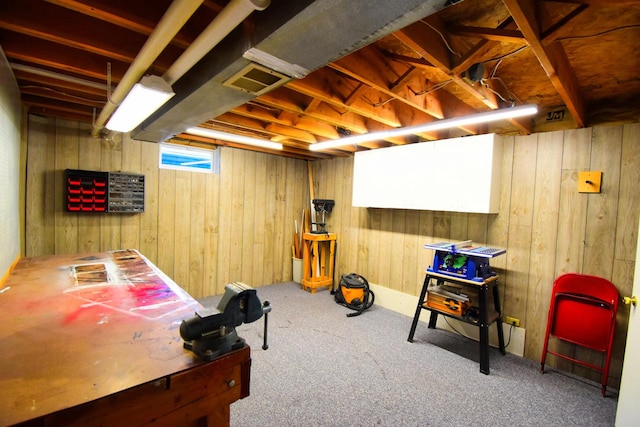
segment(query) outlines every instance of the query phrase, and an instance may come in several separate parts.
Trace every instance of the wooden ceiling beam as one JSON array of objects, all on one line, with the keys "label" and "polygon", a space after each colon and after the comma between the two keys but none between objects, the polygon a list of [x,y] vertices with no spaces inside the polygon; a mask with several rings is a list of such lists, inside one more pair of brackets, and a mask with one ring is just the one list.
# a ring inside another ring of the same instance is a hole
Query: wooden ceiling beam
[{"label": "wooden ceiling beam", "polygon": [[[44,0],[47,2],[108,23],[149,37],[155,27],[157,22],[147,19],[139,14],[130,14],[127,10],[123,10],[115,7],[102,1],[98,2],[89,0]],[[172,43],[174,45],[184,49],[188,48],[193,41],[181,34],[177,34]]]},{"label": "wooden ceiling beam", "polygon": [[93,115],[93,108],[90,106],[76,104],[72,104],[61,100],[48,99],[44,99],[40,97],[29,94],[23,94],[21,97],[22,102],[29,107],[35,107],[44,112],[45,111],[63,113],[83,118],[83,122],[91,119]]},{"label": "wooden ceiling beam", "polygon": [[336,73],[326,69],[321,69],[300,80],[294,80],[286,84],[288,88],[335,106],[355,113],[365,117],[373,119],[392,127],[401,127],[401,122],[392,105],[387,104],[389,98],[380,99],[380,93],[364,85],[359,85],[358,81],[345,78]]},{"label": "wooden ceiling beam", "polygon": [[69,81],[43,75],[31,73],[31,72],[13,69],[13,72],[20,86],[20,87],[32,85],[41,85],[47,88],[62,91],[68,91],[77,96],[100,97],[102,104],[106,103],[106,85],[104,90],[97,87],[75,83]]},{"label": "wooden ceiling beam", "polygon": [[579,4],[587,5],[599,7],[615,7],[620,8],[637,7],[639,1],[635,0],[544,0],[550,2],[564,3]]},{"label": "wooden ceiling beam", "polygon": [[502,0],[527,40],[531,48],[553,85],[557,90],[574,119],[578,127],[584,127],[586,123],[586,108],[585,103],[581,95],[579,85],[561,43],[552,43],[544,47],[541,40],[541,30],[539,22],[536,17],[543,10],[537,10],[535,0]]},{"label": "wooden ceiling beam", "polygon": [[517,44],[522,43],[526,44],[527,42],[523,35],[519,30],[513,29],[491,28],[453,25],[448,27],[447,28],[450,33],[457,36],[488,40],[500,42],[513,43]]},{"label": "wooden ceiling beam", "polygon": [[[424,30],[424,25],[416,28],[415,24],[409,26],[409,32],[406,28],[393,34],[404,43],[421,56],[434,65],[442,72],[451,78],[457,84],[471,95],[492,109],[498,109],[498,103],[495,95],[478,84],[470,85],[459,75],[454,72],[452,63],[448,58],[446,62],[442,58],[442,45],[444,45],[442,38],[438,33],[438,39],[434,39],[432,34],[428,37],[418,31],[420,29]],[[437,49],[438,54],[433,54],[433,49]],[[459,100],[453,102],[463,103]]]},{"label": "wooden ceiling beam", "polygon": [[104,99],[91,99],[55,90],[40,86],[22,86],[21,91],[22,95],[30,95],[44,99],[51,99],[65,102],[93,107],[100,108],[104,105]]},{"label": "wooden ceiling beam", "polygon": [[283,147],[283,150],[275,150],[259,147],[240,144],[236,143],[197,136],[184,133],[181,133],[170,139],[169,142],[184,145],[191,145],[190,142],[193,141],[215,146],[222,146],[276,155],[280,156],[296,158],[306,160],[314,160],[330,158],[331,156],[325,153],[316,152],[301,150],[297,150],[293,148]]},{"label": "wooden ceiling beam", "polygon": [[[454,75],[459,75],[471,67],[474,63],[484,63],[492,49],[500,43],[505,42],[505,40],[496,40],[487,37],[483,37],[478,33],[476,38],[480,38],[480,41],[476,43],[473,47],[460,57],[454,65],[452,71]],[[516,32],[521,36],[515,41],[509,41],[509,43],[523,44],[527,44],[526,40],[515,24],[512,17],[509,17],[501,22],[494,31],[503,32],[501,31]]]},{"label": "wooden ceiling beam", "polygon": [[348,111],[339,111],[323,102],[319,104],[311,113],[305,113],[305,101],[299,98],[303,95],[292,91],[287,91],[286,87],[281,87],[259,97],[253,101],[270,107],[277,108],[296,114],[305,114],[317,120],[323,121],[337,127],[341,127],[359,134],[368,132],[364,119],[358,115]]},{"label": "wooden ceiling beam", "polygon": [[90,113],[86,113],[77,111],[59,110],[54,107],[43,105],[30,104],[25,102],[29,114],[44,116],[76,121],[86,123],[92,123],[93,119],[93,115]]},{"label": "wooden ceiling beam", "polygon": [[278,134],[295,140],[302,141],[308,144],[311,144],[317,142],[317,140],[314,135],[309,132],[297,128],[292,126],[287,126],[280,124],[275,123],[271,123],[266,126],[266,130],[272,133]]},{"label": "wooden ceiling beam", "polygon": [[418,21],[394,33],[394,36],[406,44],[428,61],[439,69],[444,71],[446,74],[450,74],[452,70],[452,65],[448,48],[443,39],[444,35],[438,32],[431,26],[422,21]]},{"label": "wooden ceiling beam", "polygon": [[557,22],[553,24],[550,28],[546,29],[541,36],[542,42],[549,43],[556,39],[558,34],[558,30],[559,30],[569,22],[580,14],[588,8],[588,5],[581,4],[572,11]]},{"label": "wooden ceiling beam", "polygon": [[209,120],[200,126],[204,128],[209,128],[215,130],[238,135],[261,139],[267,141],[280,142],[284,145],[299,149],[308,149],[309,143],[293,139],[285,135],[267,129],[261,124],[255,124],[253,128],[248,122],[239,123],[235,123],[226,118],[223,120],[216,119]]},{"label": "wooden ceiling beam", "polygon": [[291,139],[307,144],[317,142],[315,136],[310,133],[292,126],[279,123],[275,123],[270,121],[265,122],[261,120],[257,120],[243,115],[239,115],[229,112],[221,115],[209,121],[215,123],[228,125],[238,129],[248,131],[252,133],[262,135],[257,137],[268,139],[281,141]]},{"label": "wooden ceiling beam", "polygon": [[107,81],[107,63],[111,61],[111,76],[114,83],[119,82],[126,71],[128,64],[118,61],[113,61],[109,58],[96,55],[46,41],[34,43],[26,36],[16,34],[6,35],[3,40],[2,49],[8,59],[30,64],[34,64],[63,72],[70,72],[81,78],[92,78],[102,81]]},{"label": "wooden ceiling beam", "polygon": [[246,104],[235,108],[230,111],[235,114],[263,121],[269,123],[273,123],[296,128],[307,131],[311,134],[328,139],[336,139],[340,137],[334,126],[328,124],[314,119],[307,116],[302,116],[286,111],[281,111],[278,113],[272,109],[263,108],[263,106],[251,104]]},{"label": "wooden ceiling beam", "polygon": [[[364,134],[375,130],[390,129],[390,127],[376,120],[366,118],[337,105],[333,105],[323,102],[316,107],[311,113],[304,113],[305,109],[301,109],[298,103],[291,99],[287,100],[286,90],[290,89],[287,87],[277,89],[256,99],[256,102],[264,103],[271,107],[280,108],[294,114],[304,114],[311,119],[326,123],[337,128],[342,128],[354,134]],[[389,138],[387,141],[393,144],[405,144],[404,138]],[[329,136],[328,139],[336,139],[341,136],[339,134],[334,136]],[[299,92],[294,93],[301,95]]]},{"label": "wooden ceiling beam", "polygon": [[[326,123],[307,116],[303,116],[298,118],[295,125],[297,128],[305,130],[313,134],[322,138],[329,139],[336,139],[340,137],[340,136],[335,127],[330,125]],[[283,112],[283,114],[292,114],[287,112]]]},{"label": "wooden ceiling beam", "polygon": [[[96,21],[90,26],[80,20],[81,16],[68,11],[68,10],[40,2],[35,3],[31,0],[22,0],[18,2],[7,2],[4,12],[0,17],[0,27],[13,32],[100,55],[120,61],[129,63],[133,61],[140,47],[145,41],[145,37],[134,33],[113,32],[113,26],[101,21]],[[51,21],[63,23],[65,25],[52,26]],[[10,20],[4,19],[4,16],[10,16]]]},{"label": "wooden ceiling beam", "polygon": [[[398,61],[393,57],[382,55],[375,47],[369,46],[330,64],[330,67],[361,82],[375,90],[381,92],[425,113],[425,122],[428,120],[426,116],[440,118],[443,109],[440,104],[423,98],[412,96],[402,96],[403,88],[396,83],[405,75],[407,70],[412,67],[431,67],[421,62],[409,64]],[[408,87],[404,85],[404,92]],[[452,101],[461,104],[461,101]]]}]

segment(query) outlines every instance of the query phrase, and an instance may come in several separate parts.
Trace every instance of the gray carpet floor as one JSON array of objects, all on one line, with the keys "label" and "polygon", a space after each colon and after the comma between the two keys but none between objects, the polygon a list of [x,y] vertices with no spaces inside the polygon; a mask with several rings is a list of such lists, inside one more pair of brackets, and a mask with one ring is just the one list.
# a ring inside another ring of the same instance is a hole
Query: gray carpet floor
[{"label": "gray carpet floor", "polygon": [[[490,376],[479,373],[478,343],[447,331],[427,329],[427,323],[419,322],[413,343],[406,342],[412,318],[375,305],[361,316],[346,318],[350,310],[335,303],[327,289],[311,294],[292,281],[257,288],[259,299],[271,303],[272,311],[269,315],[268,350],[262,350],[263,319],[237,327],[238,332],[252,348],[252,360],[250,396],[231,405],[231,425],[235,427],[252,426],[487,426],[614,426],[617,392],[608,390],[606,398],[601,396],[598,384],[551,369],[539,373],[539,363],[509,354],[502,356],[495,348],[490,351]],[[206,306],[216,306],[220,295],[199,300]]]}]

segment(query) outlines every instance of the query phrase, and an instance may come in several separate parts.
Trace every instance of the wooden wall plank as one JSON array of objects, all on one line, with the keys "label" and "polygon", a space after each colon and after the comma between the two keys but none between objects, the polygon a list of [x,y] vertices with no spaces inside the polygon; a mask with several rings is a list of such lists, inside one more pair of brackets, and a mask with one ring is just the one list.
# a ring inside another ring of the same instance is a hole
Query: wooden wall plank
[{"label": "wooden wall plank", "polygon": [[[101,229],[101,218],[105,214],[77,214],[78,220],[78,251],[81,253],[92,252],[96,252],[100,250]],[[89,129],[85,129],[80,138],[79,143],[78,163],[81,164],[83,169],[90,170],[101,170],[101,149],[100,140],[91,136]]]},{"label": "wooden wall plank", "polygon": [[[175,220],[174,224],[175,230],[175,248],[174,255],[175,261],[173,279],[177,284],[188,292],[193,291],[190,287],[190,272],[191,246],[191,222],[192,208],[191,201],[192,173],[183,171],[176,171],[175,198]],[[164,246],[161,240],[159,247]],[[160,217],[162,216],[162,212],[160,212]]]},{"label": "wooden wall plank", "polygon": [[524,323],[527,329],[527,337],[525,349],[525,356],[533,359],[542,353],[546,328],[546,324],[536,320],[544,319],[548,312],[547,308],[555,275],[555,262],[562,162],[563,142],[563,132],[550,132],[539,135],[537,146],[538,151],[536,168],[530,260],[528,274],[530,279],[526,297],[527,310],[525,316]]},{"label": "wooden wall plank", "polygon": [[289,244],[289,239],[284,239],[285,230],[289,230],[289,227],[285,227],[286,213],[286,194],[287,166],[286,159],[279,156],[276,160],[276,174],[275,179],[276,191],[275,195],[274,228],[273,238],[274,248],[273,257],[274,271],[273,282],[281,282],[285,277],[281,270],[284,260],[284,254],[280,251],[276,251],[275,248],[281,248],[285,243]]},{"label": "wooden wall plank", "polygon": [[158,225],[158,217],[160,209],[159,200],[159,145],[152,143],[143,143],[141,147],[141,173],[145,175],[145,211],[140,220],[140,251],[150,260],[154,263],[158,263],[158,245],[163,243],[159,242]]},{"label": "wooden wall plank", "polygon": [[418,247],[422,246],[419,233],[420,225],[420,211],[412,210],[406,211],[406,219],[404,232],[405,236],[402,259],[402,280],[401,291],[412,295],[415,291],[417,281],[416,277],[422,272],[418,260]]},{"label": "wooden wall plank", "polygon": [[206,179],[204,224],[205,242],[204,273],[205,274],[203,291],[204,295],[215,295],[217,291],[218,278],[217,267],[219,232],[218,223],[219,225],[220,187],[220,174],[209,174]]},{"label": "wooden wall plank", "polygon": [[341,161],[341,173],[339,177],[341,182],[341,202],[346,208],[343,212],[341,237],[342,247],[346,251],[345,264],[343,270],[346,275],[353,272],[360,274],[357,266],[358,252],[357,244],[358,240],[358,231],[355,226],[358,222],[358,208],[352,208],[352,202],[353,171],[351,162],[346,158]]},{"label": "wooden wall plank", "polygon": [[26,206],[25,255],[29,257],[55,253],[55,145],[56,128],[54,119],[48,119],[36,116],[30,116],[29,123],[27,154],[27,161]]},{"label": "wooden wall plank", "polygon": [[203,196],[206,188],[206,174],[202,173],[191,173],[191,189],[189,209],[190,213],[189,250],[188,268],[189,274],[189,293],[195,298],[199,298],[209,295],[205,293],[204,278],[205,234],[204,235],[205,223],[205,206],[206,202]]},{"label": "wooden wall plank", "polygon": [[[266,211],[267,189],[267,159],[268,155],[263,153],[258,153],[256,158],[255,167],[255,204],[254,223],[251,227],[254,236],[251,265],[252,275],[251,283],[255,286],[263,282],[265,274],[265,261],[267,257],[267,249],[270,247],[267,245],[265,224],[270,213]],[[294,205],[299,209],[302,205],[302,201],[299,197]]]},{"label": "wooden wall plank", "polygon": [[[276,249],[275,238],[274,240],[275,230],[276,190],[276,159],[273,155],[266,158],[266,190],[265,199],[266,197],[265,210],[266,214],[264,231],[265,247],[266,253],[272,254]],[[275,283],[275,279],[276,275],[274,271],[275,266],[273,257],[269,256],[263,261],[264,271],[264,276],[268,283]],[[299,209],[306,208],[306,204]],[[306,169],[306,161],[305,166]]]},{"label": "wooden wall plank", "polygon": [[390,261],[389,270],[389,288],[402,292],[403,287],[404,255],[404,246],[406,223],[406,210],[394,209],[391,216],[391,244],[386,249],[387,257]]},{"label": "wooden wall plank", "polygon": [[625,230],[616,233],[615,250],[615,259],[635,261],[638,238],[637,231],[632,225],[638,223],[639,212],[635,209],[638,205],[638,184],[640,184],[640,123],[623,125],[621,161],[620,175],[625,178],[620,180],[618,214],[616,230]]},{"label": "wooden wall plank", "polygon": [[393,277],[391,277],[391,255],[388,249],[392,247],[393,231],[393,210],[384,209],[380,211],[381,218],[380,229],[378,273],[379,281],[389,288],[394,289],[393,282]]},{"label": "wooden wall plank", "polygon": [[[136,248],[140,248],[140,224],[141,214],[123,214],[121,217],[121,248],[125,249]],[[131,139],[129,135],[124,134],[122,144],[122,171],[129,173],[139,173],[141,169],[141,150],[142,142]],[[89,135],[89,129],[87,129],[87,135]]]},{"label": "wooden wall plank", "polygon": [[[285,188],[284,213],[282,218],[283,224],[282,241],[282,245],[289,248],[288,252],[283,254],[280,269],[282,273],[280,281],[290,280],[292,277],[292,270],[291,253],[292,238],[291,238],[295,216],[295,211],[297,207],[295,203],[296,186],[298,189],[300,184],[293,179],[287,179]],[[296,169],[296,163],[295,159],[288,158],[285,162],[286,166],[286,175],[290,177],[298,176]]]},{"label": "wooden wall plank", "polygon": [[[367,232],[370,228],[368,212],[364,209],[359,209],[359,214],[356,226],[359,232],[358,233],[357,249],[358,253],[356,264],[357,265],[361,275],[368,279],[370,275],[369,270],[370,266],[369,262],[370,252],[369,250],[370,246],[369,233]],[[340,276],[336,274],[334,281],[335,286],[340,279]]]},{"label": "wooden wall plank", "polygon": [[234,164],[233,159],[234,150],[223,147],[221,150],[221,168],[220,185],[219,208],[219,222],[218,227],[219,231],[218,250],[218,262],[217,260],[218,274],[216,288],[216,294],[222,294],[227,283],[230,283],[230,267],[231,246],[232,232],[231,228],[232,204],[232,183]]},{"label": "wooden wall plank", "polygon": [[[114,215],[106,214],[101,216],[101,229],[100,250],[103,251],[122,249],[121,242],[121,215]],[[101,138],[101,144],[102,148],[101,157],[101,166],[100,170],[105,171],[121,171],[122,159],[122,137],[119,135],[109,139],[105,138]]]},{"label": "wooden wall plank", "polygon": [[411,293],[413,295],[419,295],[425,276],[427,268],[433,263],[434,251],[430,250],[424,249],[424,244],[431,243],[435,243],[433,228],[434,228],[434,213],[431,211],[420,211],[418,231],[419,238],[416,256],[417,264],[414,289]]},{"label": "wooden wall plank", "polygon": [[182,250],[176,244],[176,215],[181,215],[182,206],[179,206],[177,201],[178,193],[184,191],[184,189],[176,189],[177,179],[176,170],[163,169],[158,172],[158,204],[163,207],[158,213],[158,235],[162,237],[158,248],[156,265],[164,272],[171,277],[174,277],[175,271],[176,251]]},{"label": "wooden wall plank", "polygon": [[78,149],[79,145],[78,128],[78,123],[64,120],[61,120],[57,128],[55,147],[55,195],[56,203],[54,208],[55,214],[55,252],[61,254],[69,254],[78,253],[78,219],[77,215],[68,215],[65,211],[64,203],[66,183],[65,182],[65,168],[78,169]]},{"label": "wooden wall plank", "polygon": [[[487,244],[494,247],[506,248],[508,244],[511,198],[507,195],[510,195],[512,190],[512,182],[511,177],[513,172],[514,148],[515,137],[505,137],[503,140],[503,157],[501,165],[501,196],[500,201],[499,214],[487,216]],[[494,259],[491,264],[501,277],[500,283],[505,284],[508,280],[508,272],[506,269],[507,256],[501,256]],[[504,292],[500,291],[501,298],[504,299]],[[504,301],[501,301],[501,307],[504,307]]]},{"label": "wooden wall plank", "polygon": [[253,283],[253,247],[254,238],[253,229],[253,224],[255,220],[256,200],[255,188],[256,182],[256,153],[242,153],[244,158],[241,160],[244,164],[243,169],[244,173],[242,195],[242,215],[237,219],[242,233],[238,236],[240,246],[240,268],[239,275],[236,280],[243,282],[251,286],[255,286]]},{"label": "wooden wall plank", "polygon": [[[368,275],[367,278],[371,283],[382,283],[381,276],[379,271],[380,261],[380,242],[381,238],[382,216],[383,209],[375,208],[366,209],[367,219],[367,223],[369,227],[367,234],[368,236],[368,249],[367,268],[366,270]],[[339,248],[338,259],[342,256]]]},{"label": "wooden wall plank", "polygon": [[564,139],[562,177],[560,187],[560,203],[558,215],[558,236],[556,248],[556,266],[555,273],[556,277],[564,273],[582,271],[585,235],[587,203],[588,195],[578,193],[578,172],[589,169],[591,150],[591,129],[578,129],[564,132]]},{"label": "wooden wall plank", "polygon": [[[520,319],[526,319],[526,297],[529,285],[529,279],[528,275],[530,258],[534,195],[538,135],[530,135],[523,137],[516,137],[514,144],[511,194],[509,228],[508,232],[506,268],[509,272],[508,282],[509,286],[505,285],[503,311]],[[526,324],[522,325],[526,328]]]},{"label": "wooden wall plank", "polygon": [[620,182],[620,169],[622,149],[622,126],[605,126],[593,129],[591,160],[591,170],[598,171],[603,171],[603,180],[600,194],[588,194],[587,221],[585,239],[586,244],[583,272],[606,278],[610,280],[612,276],[615,247],[615,233],[611,231],[616,229],[618,201]]},{"label": "wooden wall plank", "polygon": [[454,212],[449,212],[450,216],[451,226],[449,238],[455,241],[463,241],[468,240],[468,213]]},{"label": "wooden wall plank", "polygon": [[238,150],[234,150],[232,155],[233,159],[232,190],[230,202],[231,202],[231,209],[230,228],[231,232],[230,239],[229,282],[238,281],[242,281],[243,273],[242,259],[243,227],[243,217],[245,214],[245,175],[246,171],[243,167],[243,153]]}]

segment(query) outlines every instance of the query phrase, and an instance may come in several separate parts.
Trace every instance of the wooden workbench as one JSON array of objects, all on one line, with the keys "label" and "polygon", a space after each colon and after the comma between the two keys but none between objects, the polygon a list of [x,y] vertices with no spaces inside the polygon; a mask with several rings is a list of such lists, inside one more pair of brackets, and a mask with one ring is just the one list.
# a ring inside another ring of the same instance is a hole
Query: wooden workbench
[{"label": "wooden workbench", "polygon": [[2,351],[0,368],[0,426],[24,423],[28,425],[140,425],[153,422],[159,425],[229,425],[230,403],[249,395],[250,351],[248,346],[206,364],[183,348],[179,330],[181,321],[192,316],[201,306],[137,251],[130,250],[89,254],[27,258],[20,260],[4,285],[9,288],[0,294],[0,347]]}]

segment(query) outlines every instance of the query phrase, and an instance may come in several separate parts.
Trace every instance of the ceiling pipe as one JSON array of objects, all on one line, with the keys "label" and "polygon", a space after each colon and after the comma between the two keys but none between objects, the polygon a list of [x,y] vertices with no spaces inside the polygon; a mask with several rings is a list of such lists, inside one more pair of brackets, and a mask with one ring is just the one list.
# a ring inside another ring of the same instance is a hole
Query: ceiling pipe
[{"label": "ceiling pipe", "polygon": [[109,99],[102,109],[92,128],[92,135],[97,136],[110,116],[132,88],[140,79],[188,20],[195,12],[204,0],[174,0],[165,13],[129,67]]},{"label": "ceiling pipe", "polygon": [[171,66],[163,75],[164,80],[171,85],[176,82],[233,30],[239,25],[255,10],[265,10],[270,4],[271,0],[232,0],[214,19],[209,25],[194,41]]}]

